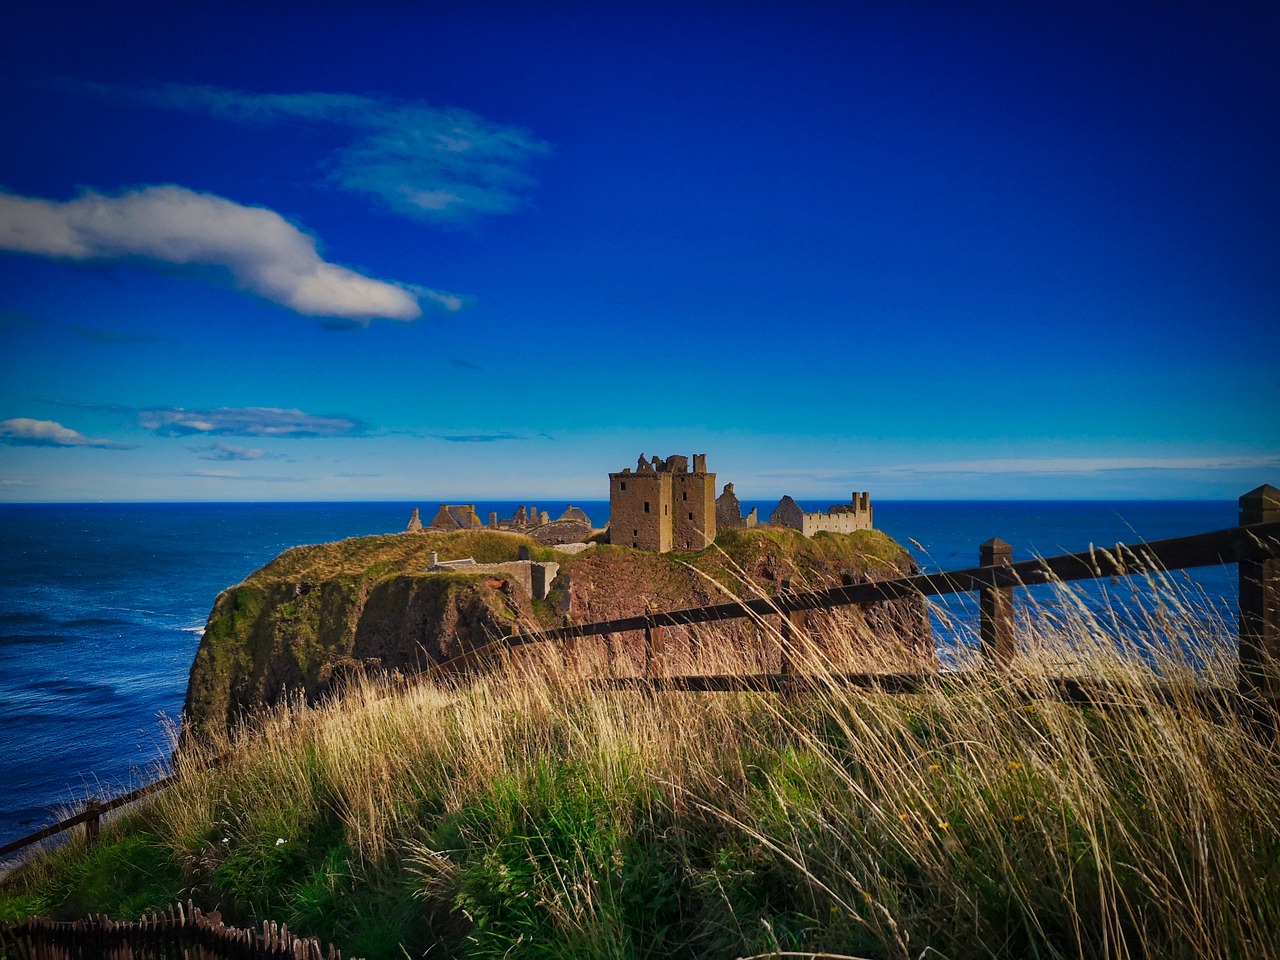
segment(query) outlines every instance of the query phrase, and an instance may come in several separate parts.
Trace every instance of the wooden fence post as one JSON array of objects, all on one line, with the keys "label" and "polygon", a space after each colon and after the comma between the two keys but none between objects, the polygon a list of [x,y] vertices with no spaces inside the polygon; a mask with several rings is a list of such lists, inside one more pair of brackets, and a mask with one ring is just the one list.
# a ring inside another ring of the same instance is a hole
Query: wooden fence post
[{"label": "wooden fence post", "polygon": [[[1239,687],[1242,694],[1275,700],[1280,694],[1280,559],[1241,560],[1238,565],[1239,589],[1239,654],[1240,666]],[[1245,527],[1254,524],[1280,521],[1280,490],[1270,485],[1262,485],[1239,498],[1239,525]]]},{"label": "wooden fence post", "polygon": [[654,611],[653,603],[648,603],[646,607],[646,624],[644,629],[645,651],[645,678],[652,678],[663,675],[664,631],[662,626],[653,623],[651,615]]},{"label": "wooden fence post", "polygon": [[84,823],[86,844],[91,847],[98,841],[100,830],[100,813],[101,803],[96,796],[92,796],[86,802],[85,811],[87,818]]},{"label": "wooden fence post", "polygon": [[804,615],[802,611],[789,610],[788,599],[793,591],[791,579],[787,578],[781,582],[780,603],[782,618],[780,633],[781,643],[780,674],[789,675],[795,672],[795,654],[794,650],[797,633],[796,628],[801,624]]},{"label": "wooden fence post", "polygon": [[[979,589],[980,637],[982,653],[988,666],[1000,670],[1007,669],[1011,664],[1015,650],[1013,611],[1013,587],[986,586]],[[1012,546],[996,537],[980,545],[979,562],[980,567],[1009,566],[1012,562]]]}]

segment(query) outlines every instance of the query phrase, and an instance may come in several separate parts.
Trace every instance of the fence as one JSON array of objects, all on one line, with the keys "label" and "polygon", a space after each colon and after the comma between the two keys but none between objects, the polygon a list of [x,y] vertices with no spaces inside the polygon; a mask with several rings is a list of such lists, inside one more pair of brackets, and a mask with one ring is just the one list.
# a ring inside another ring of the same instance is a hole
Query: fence
[{"label": "fence", "polygon": [[[635,686],[640,682],[671,689],[707,690],[778,689],[794,671],[793,641],[807,611],[904,599],[977,592],[979,596],[979,636],[986,665],[990,669],[1009,671],[1015,654],[1013,590],[1048,583],[1101,579],[1230,564],[1239,566],[1239,693],[1244,697],[1274,700],[1280,696],[1280,490],[1267,484],[1239,498],[1239,526],[1220,531],[1013,563],[1011,545],[995,538],[979,546],[979,567],[794,593],[786,580],[779,595],[583,624],[536,632],[519,632],[437,666],[440,672],[464,669],[497,650],[535,643],[573,641],[584,638],[643,630],[646,666],[642,678],[614,678],[606,685]],[[768,616],[780,616],[781,672],[766,675],[663,677],[664,628]],[[845,682],[912,690],[920,675],[848,674]]]},{"label": "fence", "polygon": [[[444,674],[466,670],[495,652],[532,643],[559,642],[643,630],[645,647],[644,676],[600,679],[599,687],[710,691],[783,690],[797,681],[792,644],[805,612],[887,601],[975,592],[979,594],[979,636],[988,669],[1009,673],[1015,653],[1013,595],[1016,588],[1055,582],[1070,582],[1232,564],[1239,566],[1239,677],[1237,691],[1158,689],[1147,691],[1175,703],[1195,701],[1212,710],[1250,710],[1280,701],[1280,490],[1267,484],[1239,498],[1239,526],[1221,531],[1013,563],[1011,546],[996,538],[979,546],[979,567],[795,593],[786,581],[777,596],[567,626],[539,632],[518,632],[436,666],[431,673]],[[779,674],[663,676],[664,628],[769,616],[781,616],[781,670]],[[0,857],[84,823],[88,839],[96,837],[101,815],[167,786],[173,778],[165,778],[104,804],[91,797],[84,812],[0,848]],[[1028,695],[1056,697],[1070,703],[1104,705],[1123,692],[1083,677],[1042,680],[1027,688]],[[892,692],[910,692],[936,680],[936,674],[880,674],[840,674],[825,679]],[[952,675],[947,682],[963,684],[965,677]]]},{"label": "fence", "polygon": [[190,902],[169,907],[166,912],[133,921],[116,921],[103,917],[64,923],[35,918],[19,924],[0,924],[0,956],[6,960],[87,960],[106,957],[115,960],[264,960],[341,960],[341,953],[331,945],[323,951],[317,938],[298,938],[284,925],[264,921],[260,931],[226,926],[217,912],[204,914]]}]

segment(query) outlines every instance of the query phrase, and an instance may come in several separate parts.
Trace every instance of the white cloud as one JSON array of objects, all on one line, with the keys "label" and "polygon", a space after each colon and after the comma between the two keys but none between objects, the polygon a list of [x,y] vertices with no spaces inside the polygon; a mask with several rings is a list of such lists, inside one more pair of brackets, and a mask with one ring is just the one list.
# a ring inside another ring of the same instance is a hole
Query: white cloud
[{"label": "white cloud", "polygon": [[0,421],[0,443],[18,446],[74,447],[93,447],[113,449],[127,449],[121,444],[107,440],[90,438],[55,421],[26,418],[15,418]]},{"label": "white cloud", "polygon": [[349,142],[330,157],[329,181],[341,189],[373,195],[399,215],[434,222],[467,222],[483,215],[509,213],[525,204],[523,193],[534,181],[528,170],[534,160],[552,153],[548,144],[520,127],[498,124],[463,109],[438,109],[420,101],[402,101],[345,93],[262,94],[214,87],[167,84],[151,91],[90,84],[87,89],[109,96],[120,96],[162,107],[217,116],[240,123],[266,124],[298,121],[343,129],[349,133]]},{"label": "white cloud", "polygon": [[[297,438],[312,437],[353,436],[363,432],[362,425],[355,419],[339,415],[321,416],[309,414],[297,409],[248,407],[205,410],[190,410],[182,408],[163,408],[140,411],[139,422],[141,426],[164,436],[213,436],[220,435]],[[255,459],[251,457],[229,456],[216,459]],[[226,450],[253,453],[227,446]]]},{"label": "white cloud", "polygon": [[196,265],[224,271],[240,288],[305,315],[343,318],[365,322],[375,317],[411,321],[422,314],[415,292],[401,285],[371,278],[320,258],[315,241],[270,209],[240,205],[223,197],[195,192],[175,185],[148,186],[111,197],[90,191],[72,200],[60,202],[0,192],[0,250],[75,261],[136,260],[149,264]]}]

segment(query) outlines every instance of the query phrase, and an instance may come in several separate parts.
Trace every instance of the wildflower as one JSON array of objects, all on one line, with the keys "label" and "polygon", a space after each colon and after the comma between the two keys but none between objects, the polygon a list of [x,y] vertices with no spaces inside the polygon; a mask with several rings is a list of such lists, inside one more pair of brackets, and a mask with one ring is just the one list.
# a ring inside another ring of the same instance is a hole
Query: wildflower
[{"label": "wildflower", "polygon": [[1010,769],[1014,771],[1021,770],[1023,765],[1017,761],[1010,761],[1009,764]]},{"label": "wildflower", "polygon": [[1025,820],[1025,816],[1021,814],[1017,814],[1012,817],[1013,822],[1017,823],[1021,823]]},{"label": "wildflower", "polygon": [[906,822],[909,818],[909,814],[905,813],[899,813],[899,820]]},{"label": "wildflower", "polygon": [[221,841],[224,844],[229,844],[230,840],[229,836],[224,836]]},{"label": "wildflower", "polygon": [[1024,713],[1031,714],[1035,713],[1035,705],[1027,705],[1023,707]]},{"label": "wildflower", "polygon": [[948,830],[950,826],[949,821],[938,821],[937,825],[939,829],[944,831]]},{"label": "wildflower", "polygon": [[940,764],[931,764],[928,768],[930,772],[938,772],[941,768]]},{"label": "wildflower", "polygon": [[275,844],[277,847],[286,843],[286,839],[278,837]]}]

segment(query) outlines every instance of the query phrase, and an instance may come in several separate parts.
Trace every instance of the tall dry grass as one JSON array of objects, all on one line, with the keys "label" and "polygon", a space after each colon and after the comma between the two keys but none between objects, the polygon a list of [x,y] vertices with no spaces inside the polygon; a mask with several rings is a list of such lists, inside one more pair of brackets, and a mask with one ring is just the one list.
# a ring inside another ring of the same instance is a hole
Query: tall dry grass
[{"label": "tall dry grass", "polygon": [[[181,782],[132,819],[176,862],[187,892],[232,914],[278,918],[367,956],[595,957],[783,955],[893,957],[1272,957],[1280,954],[1280,770],[1275,745],[1229,711],[1207,711],[1193,692],[1232,678],[1232,625],[1163,580],[1146,599],[1114,593],[1089,604],[1068,588],[1019,617],[1020,656],[1008,673],[945,675],[918,694],[893,696],[842,686],[836,678],[859,654],[858,621],[826,616],[795,640],[801,682],[786,695],[600,692],[589,683],[592,668],[566,669],[561,650],[530,648],[493,673],[454,684],[359,682],[323,709],[281,706],[241,732],[180,755]],[[1028,697],[1039,681],[1066,673],[1107,678],[1113,703],[1087,708]],[[734,650],[717,653],[707,637],[700,668],[715,673],[741,662]]]}]

